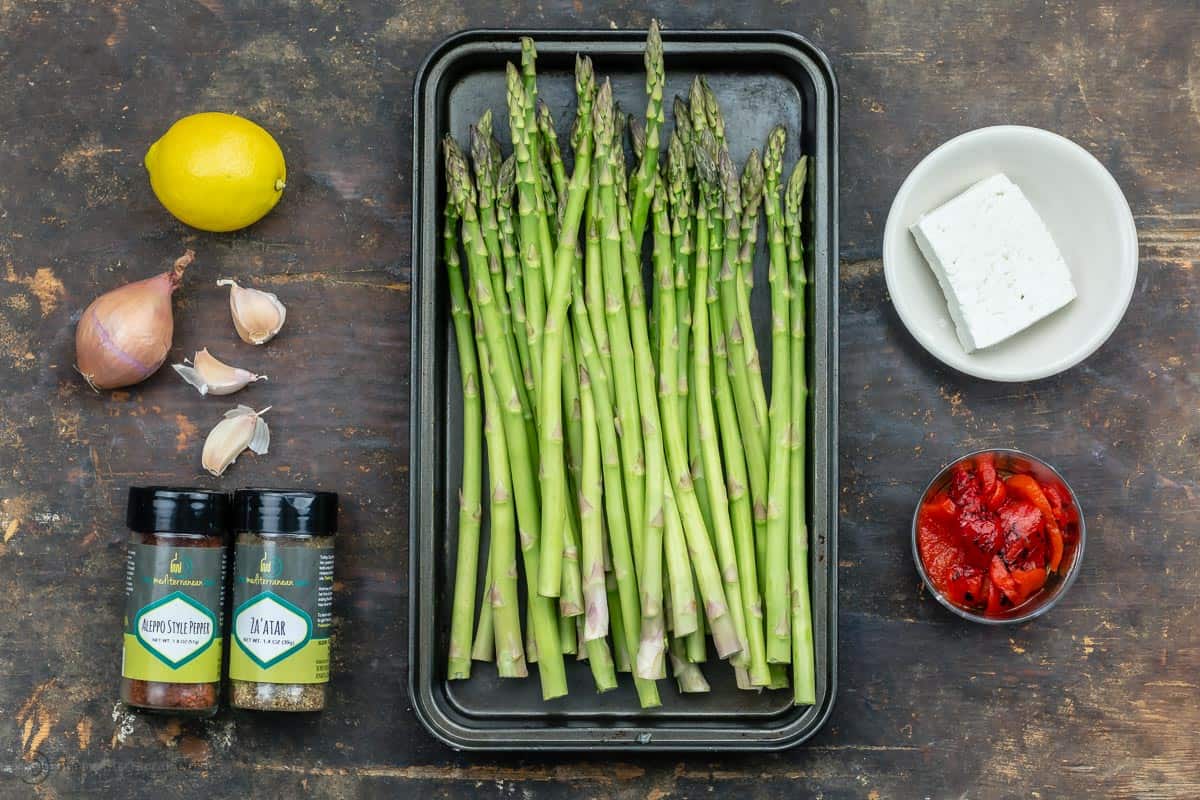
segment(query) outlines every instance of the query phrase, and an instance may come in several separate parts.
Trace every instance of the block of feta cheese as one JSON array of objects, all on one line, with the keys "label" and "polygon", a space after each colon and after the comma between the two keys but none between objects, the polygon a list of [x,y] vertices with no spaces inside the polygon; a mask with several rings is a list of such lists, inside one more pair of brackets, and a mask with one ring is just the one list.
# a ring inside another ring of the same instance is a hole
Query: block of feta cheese
[{"label": "block of feta cheese", "polygon": [[968,353],[1000,343],[1070,303],[1077,296],[1070,272],[1049,231],[1020,188],[1004,174],[997,174],[979,182],[935,210],[922,216],[911,229],[918,245],[935,274],[944,293],[962,346]]}]

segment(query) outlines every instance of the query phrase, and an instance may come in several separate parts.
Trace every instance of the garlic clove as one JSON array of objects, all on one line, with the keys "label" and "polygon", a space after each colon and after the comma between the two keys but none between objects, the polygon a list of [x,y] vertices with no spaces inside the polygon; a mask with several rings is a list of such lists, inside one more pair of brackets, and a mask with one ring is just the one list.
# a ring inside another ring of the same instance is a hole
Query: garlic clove
[{"label": "garlic clove", "polygon": [[172,365],[175,370],[185,381],[198,390],[201,395],[210,394],[216,396],[227,395],[237,392],[250,383],[268,379],[266,375],[258,375],[244,369],[225,364],[210,354],[206,347],[195,354],[190,363],[186,358],[183,363]]},{"label": "garlic clove", "polygon": [[230,304],[234,325],[241,339],[250,344],[261,345],[273,338],[283,326],[286,318],[286,309],[275,294],[251,288],[242,287],[231,279],[217,280],[217,286],[231,286]]},{"label": "garlic clove", "polygon": [[220,477],[247,447],[257,454],[266,454],[269,446],[269,430],[262,417],[271,407],[256,412],[245,405],[239,405],[224,414],[224,419],[213,428],[206,439],[202,454],[202,465],[210,474]]}]

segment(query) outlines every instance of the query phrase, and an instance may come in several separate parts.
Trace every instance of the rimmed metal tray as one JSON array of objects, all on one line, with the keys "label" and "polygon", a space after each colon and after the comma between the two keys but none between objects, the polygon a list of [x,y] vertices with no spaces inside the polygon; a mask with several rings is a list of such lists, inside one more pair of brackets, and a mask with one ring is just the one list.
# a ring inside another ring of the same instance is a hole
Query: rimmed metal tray
[{"label": "rimmed metal tray", "polygon": [[[817,704],[794,708],[790,692],[739,692],[727,665],[713,660],[703,668],[713,688],[710,694],[679,696],[669,681],[661,683],[662,708],[640,711],[628,675],[617,690],[598,696],[585,663],[568,663],[569,696],[543,703],[537,678],[500,681],[488,665],[477,665],[469,681],[445,680],[461,457],[461,394],[450,318],[448,285],[440,255],[440,214],[444,198],[440,138],[448,131],[465,143],[468,125],[491,107],[500,133],[508,132],[504,62],[520,60],[519,36],[532,35],[538,44],[539,94],[553,110],[564,142],[574,109],[573,59],[578,52],[592,57],[598,77],[611,77],[621,107],[641,113],[644,108],[643,31],[471,31],[453,36],[434,48],[417,75],[414,94],[414,152],[410,497],[410,697],[416,714],[434,735],[454,748],[477,750],[775,750],[795,745],[813,734],[829,716],[835,694],[837,625],[837,209],[837,89],[827,58],[807,40],[789,32],[664,31],[668,107],[673,94],[685,95],[695,75],[704,73],[723,106],[732,156],[740,163],[777,122],[789,128],[788,165],[803,151],[813,159],[805,213],[808,268],[812,285],[807,343],[811,392],[807,455]],[[758,289],[752,302],[764,368],[769,369],[769,298]],[[757,286],[766,287],[764,257],[756,264]]]}]

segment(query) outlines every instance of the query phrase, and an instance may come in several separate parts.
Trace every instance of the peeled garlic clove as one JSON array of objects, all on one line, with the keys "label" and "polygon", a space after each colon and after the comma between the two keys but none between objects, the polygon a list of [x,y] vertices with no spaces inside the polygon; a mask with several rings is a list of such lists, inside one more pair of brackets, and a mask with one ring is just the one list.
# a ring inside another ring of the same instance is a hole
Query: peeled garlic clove
[{"label": "peeled garlic clove", "polygon": [[257,345],[264,344],[275,336],[283,326],[286,318],[286,309],[275,294],[255,289],[242,287],[230,279],[217,280],[217,286],[231,286],[230,304],[234,325],[241,339],[246,342]]},{"label": "peeled garlic clove", "polygon": [[172,365],[178,374],[188,383],[197,389],[201,395],[227,395],[237,392],[250,383],[262,380],[267,380],[267,376],[255,374],[247,370],[225,364],[210,354],[206,347],[195,354],[191,362],[185,359],[183,363]]},{"label": "peeled garlic clove", "polygon": [[206,439],[202,455],[202,466],[213,475],[219,477],[238,457],[247,448],[260,455],[268,452],[270,436],[268,427],[262,417],[271,407],[256,412],[245,405],[240,405],[224,414],[224,419],[215,426]]}]

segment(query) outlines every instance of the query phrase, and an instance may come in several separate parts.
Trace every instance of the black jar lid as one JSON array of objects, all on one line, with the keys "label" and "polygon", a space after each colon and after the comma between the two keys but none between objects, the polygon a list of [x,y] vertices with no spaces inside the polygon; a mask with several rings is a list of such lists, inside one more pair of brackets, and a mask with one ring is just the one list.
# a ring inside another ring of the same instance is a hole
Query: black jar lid
[{"label": "black jar lid", "polygon": [[322,536],[333,535],[337,530],[338,495],[334,492],[260,489],[243,489],[235,492],[233,503],[234,529],[241,531],[272,534],[296,534]]},{"label": "black jar lid", "polygon": [[129,489],[126,519],[128,528],[139,533],[162,533],[195,534],[209,536],[224,535],[230,530],[231,514],[231,505],[228,493],[198,489],[156,486],[142,487],[136,486]]}]

